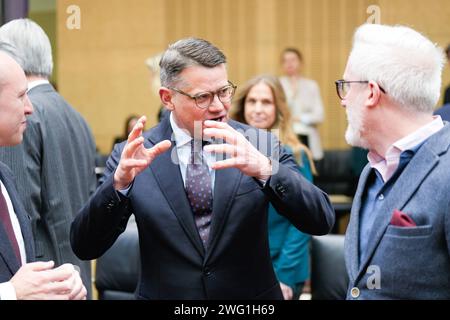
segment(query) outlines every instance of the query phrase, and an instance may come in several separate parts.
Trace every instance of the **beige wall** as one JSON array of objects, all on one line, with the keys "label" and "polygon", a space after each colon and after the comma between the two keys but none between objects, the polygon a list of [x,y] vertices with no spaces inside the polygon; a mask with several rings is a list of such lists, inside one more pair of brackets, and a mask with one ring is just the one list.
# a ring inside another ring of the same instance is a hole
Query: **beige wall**
[{"label": "beige wall", "polygon": [[[340,106],[335,93],[334,80],[341,78],[351,43],[351,37],[355,27],[365,22],[370,15],[366,12],[368,5],[380,5],[382,23],[400,23],[412,26],[429,36],[434,41],[443,46],[450,42],[450,30],[448,26],[450,14],[450,3],[446,0],[380,0],[376,1],[360,0],[161,0],[57,0],[57,28],[59,63],[58,78],[60,92],[86,117],[92,128],[101,152],[109,152],[113,137],[121,133],[125,117],[130,113],[146,114],[149,119],[149,126],[155,124],[159,100],[149,84],[149,74],[144,64],[145,58],[160,52],[170,43],[179,38],[189,36],[203,37],[218,45],[227,55],[229,63],[229,76],[238,86],[254,75],[260,73],[279,73],[279,53],[286,46],[297,46],[305,56],[305,75],[319,82],[326,111],[326,120],[320,127],[325,148],[347,148],[343,137],[346,125],[345,112]],[[74,4],[81,8],[81,30],[66,29],[67,7]],[[449,67],[444,74],[444,85],[450,82]]]}]

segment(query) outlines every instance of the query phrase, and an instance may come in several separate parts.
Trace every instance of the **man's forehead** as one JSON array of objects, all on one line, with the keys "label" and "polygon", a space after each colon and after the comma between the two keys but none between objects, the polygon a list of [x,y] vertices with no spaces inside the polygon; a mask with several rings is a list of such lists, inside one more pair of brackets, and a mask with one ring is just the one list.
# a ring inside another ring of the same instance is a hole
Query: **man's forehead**
[{"label": "man's forehead", "polygon": [[210,90],[214,90],[224,86],[228,84],[228,77],[226,69],[224,65],[220,65],[215,67],[211,68],[200,66],[191,66],[183,70],[180,75],[180,85],[182,85],[186,88],[197,89]]},{"label": "man's forehead", "polygon": [[347,64],[344,71],[343,75],[343,79],[346,80],[352,76],[352,74],[350,70],[349,63],[347,63]]}]

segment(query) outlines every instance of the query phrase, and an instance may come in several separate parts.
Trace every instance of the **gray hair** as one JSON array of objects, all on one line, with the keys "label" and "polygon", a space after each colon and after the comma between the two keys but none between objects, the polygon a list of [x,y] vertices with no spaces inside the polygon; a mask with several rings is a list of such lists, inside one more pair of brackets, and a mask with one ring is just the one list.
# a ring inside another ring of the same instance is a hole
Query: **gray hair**
[{"label": "gray hair", "polygon": [[9,43],[1,41],[0,42],[0,52],[6,53],[8,55],[12,58],[21,66],[23,65],[23,59],[14,46]]},{"label": "gray hair", "polygon": [[0,28],[0,41],[4,41],[9,43],[14,46],[23,59],[22,63],[19,63],[24,70],[26,75],[34,75],[48,78],[51,76],[53,68],[52,52],[49,38],[41,27],[33,21],[29,19],[16,19],[7,23]]},{"label": "gray hair", "polygon": [[195,38],[185,38],[187,39],[182,39],[170,45],[163,55],[160,61],[160,73],[161,85],[166,86],[172,86],[180,80],[178,76],[186,67],[197,65],[212,68],[226,63],[226,57],[219,49],[206,40]]},{"label": "gray hair", "polygon": [[444,61],[443,50],[438,47],[427,38],[418,32],[408,27],[402,26],[392,26],[372,24],[364,24],[356,30],[353,41],[353,46],[348,63],[348,68],[358,79],[350,79],[374,81],[384,88],[389,96],[407,110],[414,112],[432,113],[440,95],[441,77]]}]

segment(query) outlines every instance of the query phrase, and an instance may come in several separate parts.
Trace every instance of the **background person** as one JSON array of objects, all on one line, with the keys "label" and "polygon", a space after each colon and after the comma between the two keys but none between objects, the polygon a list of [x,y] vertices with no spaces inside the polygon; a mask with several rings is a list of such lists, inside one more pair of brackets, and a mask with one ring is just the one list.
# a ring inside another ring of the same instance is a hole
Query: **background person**
[{"label": "background person", "polygon": [[[23,206],[14,183],[14,178],[12,173],[6,165],[0,162],[0,300],[45,299],[86,299],[86,289],[83,285],[79,274],[71,264],[66,264],[54,269],[54,261],[40,262],[35,262],[34,243],[29,217]],[[27,117],[31,115],[33,111],[32,105],[27,95],[27,82],[24,72],[16,61],[22,61],[10,45],[0,42],[0,150],[7,146],[13,146],[21,143],[24,131],[27,125]]]},{"label": "background person", "polygon": [[30,214],[35,243],[36,260],[46,261],[51,259],[58,266],[68,262],[79,266],[84,285],[88,288],[88,297],[90,297],[91,285],[91,267],[89,261],[81,261],[73,252],[70,245],[69,236],[71,222],[78,211],[94,191],[97,183],[95,173],[95,143],[91,130],[81,115],[65,101],[63,97],[57,93],[48,81],[52,73],[53,63],[50,41],[41,27],[29,19],[17,19],[4,24],[0,29],[0,39],[13,45],[23,59],[22,66],[28,80],[28,95],[34,107],[34,113],[28,117],[28,127],[22,144],[9,148],[1,148],[0,159],[10,167],[16,179],[18,190],[26,211]]},{"label": "background person", "polygon": [[[315,169],[311,154],[308,148],[300,142],[292,130],[290,114],[282,88],[277,78],[269,75],[261,75],[250,80],[244,85],[235,101],[235,108],[233,119],[257,128],[269,130],[277,129],[281,143],[292,152],[299,166],[299,170],[305,178],[312,182],[313,177],[312,173]],[[276,274],[285,300],[297,300],[302,292],[305,282],[309,277],[309,249],[310,235],[301,232],[283,216],[276,212],[275,208],[270,204],[268,220],[270,253]]]},{"label": "background person", "polygon": [[319,160],[323,158],[323,150],[319,132],[317,126],[324,120],[324,110],[319,87],[315,81],[302,76],[303,61],[303,57],[299,50],[295,48],[286,48],[282,53],[281,58],[282,68],[285,75],[280,77],[280,81],[283,87],[292,116],[293,129],[303,143],[310,148],[314,160]]},{"label": "background person", "polygon": [[[139,299],[282,299],[282,294],[271,263],[267,234],[267,209],[270,202],[297,227],[312,234],[324,234],[330,230],[334,222],[334,212],[327,195],[302,177],[292,156],[279,149],[277,140],[272,135],[227,119],[235,87],[228,79],[225,55],[216,47],[203,39],[187,38],[171,44],[161,59],[161,87],[159,91],[162,102],[172,113],[151,130],[143,132],[145,117],[141,118],[135,126],[127,141],[116,146],[109,160],[101,186],[72,223],[71,242],[75,252],[81,259],[95,259],[111,246],[124,229],[131,214],[134,214],[139,231],[141,259],[141,275],[136,294]],[[203,140],[214,143],[203,147]],[[264,150],[267,146],[266,153],[259,152],[256,146]]]},{"label": "background person", "polygon": [[345,136],[349,144],[367,149],[369,162],[361,174],[353,203],[345,240],[345,260],[349,276],[348,299],[450,299],[450,283],[449,279],[450,261],[450,210],[449,206],[450,182],[450,125],[443,122],[439,116],[433,116],[433,110],[439,99],[444,58],[441,50],[421,34],[408,27],[365,24],[357,29],[354,35],[353,44],[342,80],[336,81],[337,93],[347,114],[348,124]]}]

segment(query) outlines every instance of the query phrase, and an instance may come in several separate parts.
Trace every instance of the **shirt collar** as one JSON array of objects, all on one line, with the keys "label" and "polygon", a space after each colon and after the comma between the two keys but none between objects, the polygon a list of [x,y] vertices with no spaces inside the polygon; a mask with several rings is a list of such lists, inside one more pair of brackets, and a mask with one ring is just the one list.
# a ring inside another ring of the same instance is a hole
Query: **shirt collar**
[{"label": "shirt collar", "polygon": [[44,79],[39,79],[41,80],[37,80],[28,82],[28,91],[35,87],[39,85],[45,84],[49,84],[49,81]]},{"label": "shirt collar", "polygon": [[395,142],[391,147],[398,148],[402,152],[409,149],[412,149],[413,147],[422,143],[432,135],[440,130],[444,127],[444,123],[439,115],[433,117],[433,121],[423,126],[417,130],[410,134]]},{"label": "shirt collar", "polygon": [[170,116],[170,122],[173,132],[177,148],[178,147],[180,147],[190,142],[192,139],[191,135],[186,130],[179,127],[173,117],[173,113],[171,111]]},{"label": "shirt collar", "polygon": [[444,124],[440,116],[438,115],[433,117],[433,121],[421,127],[415,131],[393,143],[388,149],[386,153],[385,158],[373,151],[370,151],[367,156],[371,167],[377,170],[382,176],[384,181],[387,181],[394,173],[400,161],[401,153],[407,150],[415,150],[415,147],[420,145],[431,136],[443,128]]}]

